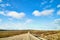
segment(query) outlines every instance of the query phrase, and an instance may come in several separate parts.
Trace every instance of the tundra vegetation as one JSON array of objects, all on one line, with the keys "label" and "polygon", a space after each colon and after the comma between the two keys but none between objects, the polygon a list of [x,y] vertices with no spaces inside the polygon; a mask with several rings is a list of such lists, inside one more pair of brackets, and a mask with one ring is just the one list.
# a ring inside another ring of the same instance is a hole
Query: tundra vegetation
[{"label": "tundra vegetation", "polygon": [[0,39],[3,38],[13,37],[13,36],[25,34],[29,32],[33,35],[38,38],[43,38],[49,40],[60,40],[60,30],[53,30],[49,31],[39,30],[1,30],[0,33]]}]

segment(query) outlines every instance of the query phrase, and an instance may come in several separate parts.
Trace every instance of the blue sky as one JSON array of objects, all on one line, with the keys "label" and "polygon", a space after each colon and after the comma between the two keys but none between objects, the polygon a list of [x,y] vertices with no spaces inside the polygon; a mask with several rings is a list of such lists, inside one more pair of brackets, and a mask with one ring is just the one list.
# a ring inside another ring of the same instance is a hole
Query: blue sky
[{"label": "blue sky", "polygon": [[11,29],[9,30],[13,29],[15,30],[18,29],[16,30],[25,29],[31,29],[44,30],[60,30],[60,0],[0,0],[0,29]]}]

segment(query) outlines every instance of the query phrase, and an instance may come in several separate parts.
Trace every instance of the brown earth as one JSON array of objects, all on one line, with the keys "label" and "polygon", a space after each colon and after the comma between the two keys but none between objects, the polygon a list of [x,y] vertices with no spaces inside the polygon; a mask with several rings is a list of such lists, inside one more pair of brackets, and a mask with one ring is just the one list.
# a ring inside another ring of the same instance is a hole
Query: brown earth
[{"label": "brown earth", "polygon": [[0,31],[0,39],[1,40],[1,38],[5,38],[12,37],[18,35],[27,34],[25,33],[29,32],[33,35],[38,38],[41,38],[39,37],[49,40],[60,40],[60,30],[55,31],[57,30],[52,31],[48,31],[40,30],[9,30],[5,31]]}]

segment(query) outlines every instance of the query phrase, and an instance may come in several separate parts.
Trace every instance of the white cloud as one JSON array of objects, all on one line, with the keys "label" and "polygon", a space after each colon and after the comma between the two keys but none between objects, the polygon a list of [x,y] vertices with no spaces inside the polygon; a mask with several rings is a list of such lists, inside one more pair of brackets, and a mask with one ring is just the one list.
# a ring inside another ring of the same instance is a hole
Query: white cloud
[{"label": "white cloud", "polygon": [[40,12],[37,10],[36,9],[33,13],[34,16],[40,16]]},{"label": "white cloud", "polygon": [[56,24],[59,26],[60,26],[60,19],[55,19],[54,22]]},{"label": "white cloud", "polygon": [[34,20],[31,19],[29,19],[24,22],[27,23],[27,24],[32,22]]},{"label": "white cloud", "polygon": [[58,12],[57,10],[57,15],[60,15],[60,9]]},{"label": "white cloud", "polygon": [[8,11],[7,16],[9,16],[13,18],[21,18],[25,17],[25,13],[22,12],[20,13],[13,11],[10,12],[9,13]]},{"label": "white cloud", "polygon": [[0,29],[1,29],[12,30],[10,29],[15,30],[24,29],[26,27],[21,23],[4,23],[6,24],[1,24],[0,27],[1,25]]},{"label": "white cloud", "polygon": [[60,30],[60,19],[55,19],[54,22],[56,29]]},{"label": "white cloud", "polygon": [[51,15],[52,14],[54,10],[50,9],[52,10],[45,10],[41,12],[41,15]]},{"label": "white cloud", "polygon": [[45,28],[47,28],[49,30],[60,30],[60,19],[54,19],[53,21],[45,24],[43,24]]},{"label": "white cloud", "polygon": [[0,11],[0,15],[4,15],[6,14],[2,11]]},{"label": "white cloud", "polygon": [[24,26],[25,29],[29,29],[31,25],[31,23],[34,21],[32,19],[29,19],[25,20],[25,21],[22,26]]},{"label": "white cloud", "polygon": [[3,8],[8,6],[12,6],[8,3],[4,4],[0,4],[0,7],[4,7]]},{"label": "white cloud", "polygon": [[7,16],[7,17],[18,18],[16,19],[20,18],[24,18],[25,17],[25,13],[23,12],[17,13],[19,12],[13,11],[4,12],[6,11],[0,11],[0,15]]},{"label": "white cloud", "polygon": [[47,1],[45,1],[40,4],[43,5],[47,3]]},{"label": "white cloud", "polygon": [[55,29],[60,30],[60,19],[56,19],[51,23],[50,23],[49,27],[50,26]]},{"label": "white cloud", "polygon": [[35,10],[32,14],[35,16],[44,16],[53,15],[51,14],[55,11],[52,9],[48,10],[44,10],[40,12],[41,11]]},{"label": "white cloud", "polygon": [[19,22],[15,23],[14,22],[4,23],[0,25],[1,27],[0,26],[1,29],[5,29],[12,30],[10,29],[14,30],[17,29],[15,30],[26,29],[27,29],[31,26],[29,26],[32,21],[32,19],[27,19],[27,20],[22,23],[23,22]]},{"label": "white cloud", "polygon": [[46,9],[51,7],[51,5],[47,5],[42,9]]},{"label": "white cloud", "polygon": [[60,4],[56,6],[58,7],[56,8],[60,8]]},{"label": "white cloud", "polygon": [[11,5],[7,3],[8,4],[4,4],[7,6],[11,6]]},{"label": "white cloud", "polygon": [[0,0],[1,3],[3,1],[1,0]]}]

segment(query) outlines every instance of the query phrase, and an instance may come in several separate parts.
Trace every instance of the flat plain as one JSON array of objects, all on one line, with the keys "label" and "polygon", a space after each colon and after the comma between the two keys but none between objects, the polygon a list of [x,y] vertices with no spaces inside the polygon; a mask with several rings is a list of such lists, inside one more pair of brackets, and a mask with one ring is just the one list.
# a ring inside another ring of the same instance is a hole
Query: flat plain
[{"label": "flat plain", "polygon": [[0,40],[5,38],[14,37],[18,35],[18,36],[24,34],[28,33],[29,31],[30,33],[31,34],[38,38],[43,38],[47,40],[60,40],[60,30],[53,30],[49,31],[39,30],[1,30],[0,33]]}]

